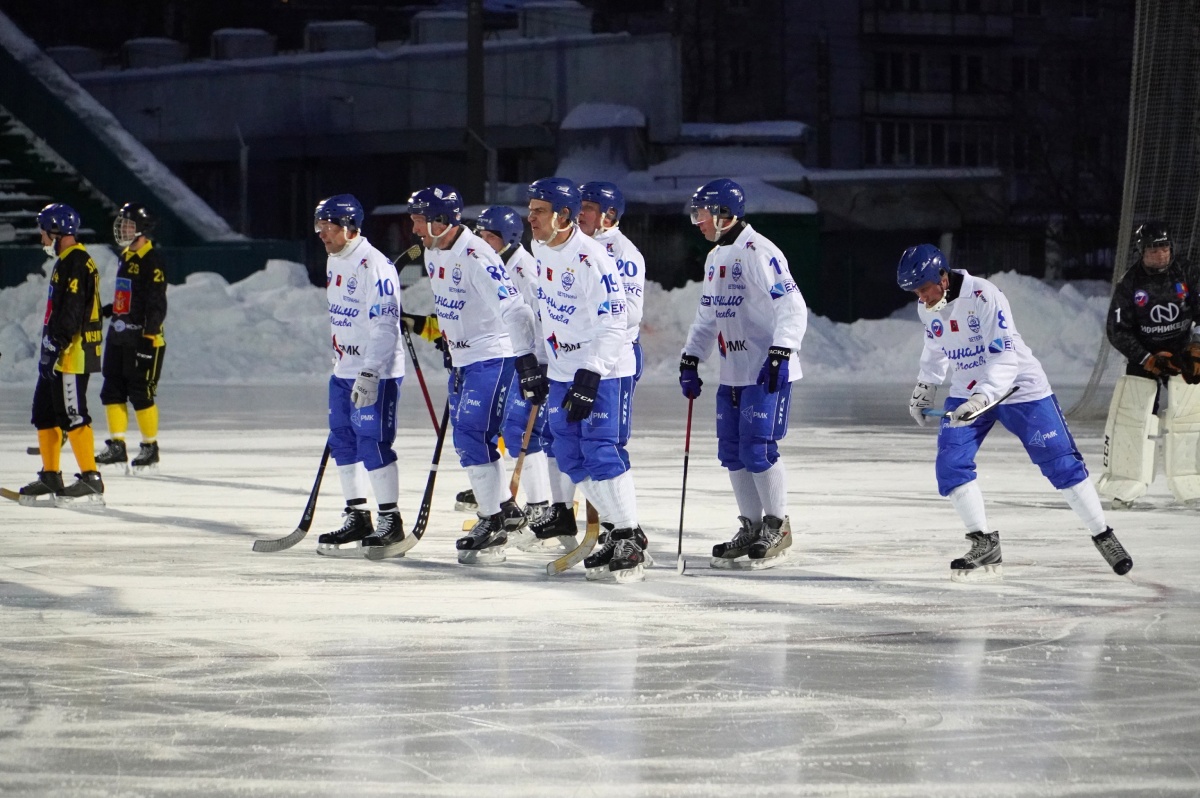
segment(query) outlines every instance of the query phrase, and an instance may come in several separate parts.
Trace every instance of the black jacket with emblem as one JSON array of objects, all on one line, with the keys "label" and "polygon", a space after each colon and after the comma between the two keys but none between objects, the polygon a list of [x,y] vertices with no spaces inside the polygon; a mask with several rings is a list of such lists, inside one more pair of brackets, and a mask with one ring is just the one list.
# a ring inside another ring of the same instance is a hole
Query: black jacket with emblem
[{"label": "black jacket with emblem", "polygon": [[1118,282],[1109,306],[1106,329],[1108,340],[1128,361],[1127,374],[1155,378],[1140,365],[1149,355],[1164,351],[1172,353],[1178,362],[1180,353],[1192,339],[1194,331],[1200,331],[1200,271],[1188,261],[1175,258],[1165,270],[1149,270],[1139,260]]},{"label": "black jacket with emblem", "polygon": [[60,253],[51,273],[49,293],[42,336],[51,339],[60,352],[57,362],[61,371],[70,374],[94,373],[100,371],[102,326],[99,298],[99,270],[83,245],[75,244]]},{"label": "black jacket with emblem", "polygon": [[141,336],[161,336],[167,311],[167,282],[164,258],[151,242],[147,239],[140,248],[122,250],[116,278],[116,287],[108,338],[114,343],[125,346],[135,346]]}]

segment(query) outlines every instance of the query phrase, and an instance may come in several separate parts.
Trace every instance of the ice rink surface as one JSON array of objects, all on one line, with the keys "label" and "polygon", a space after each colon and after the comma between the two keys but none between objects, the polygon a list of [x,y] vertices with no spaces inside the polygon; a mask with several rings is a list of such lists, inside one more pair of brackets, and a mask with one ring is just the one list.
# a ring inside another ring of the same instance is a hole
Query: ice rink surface
[{"label": "ice rink surface", "polygon": [[[106,473],[108,509],[99,513],[0,505],[0,794],[62,796],[699,796],[703,795],[996,796],[1200,795],[1200,512],[1174,506],[1161,476],[1141,508],[1108,515],[1136,563],[1129,580],[1112,574],[1069,509],[1007,432],[995,429],[978,463],[991,525],[1002,533],[1005,581],[965,586],[948,580],[948,561],[968,550],[957,516],[933,485],[934,432],[911,424],[906,408],[909,385],[828,388],[800,383],[785,444],[795,542],[790,561],[772,570],[740,574],[709,569],[707,551],[734,531],[736,511],[727,478],[716,460],[711,389],[696,402],[683,544],[688,573],[675,573],[686,404],[673,387],[642,386],[637,399],[633,456],[641,520],[657,562],[641,585],[588,584],[578,568],[555,579],[544,575],[545,558],[517,553],[493,569],[458,566],[453,545],[465,516],[451,509],[467,479],[447,446],[429,533],[405,559],[377,562],[320,558],[314,552],[316,535],[338,525],[342,497],[330,469],[312,534],[292,551],[252,554],[252,540],[291,532],[299,519],[324,444],[324,385],[263,388],[165,386],[162,395],[162,470],[145,478]],[[415,381],[407,378],[402,399],[401,508],[410,526],[425,483],[434,436]],[[31,386],[0,388],[0,485],[18,489],[40,468],[27,415]],[[1072,425],[1094,475],[1100,467],[1101,421]],[[98,445],[106,429],[93,384]]]}]

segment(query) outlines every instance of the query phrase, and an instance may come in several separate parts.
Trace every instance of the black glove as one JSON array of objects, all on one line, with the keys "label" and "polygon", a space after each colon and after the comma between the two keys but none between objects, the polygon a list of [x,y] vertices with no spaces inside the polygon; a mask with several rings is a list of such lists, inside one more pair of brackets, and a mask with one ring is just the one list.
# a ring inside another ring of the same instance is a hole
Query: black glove
[{"label": "black glove", "polygon": [[1143,368],[1150,373],[1156,376],[1168,377],[1180,374],[1182,369],[1174,362],[1173,356],[1170,352],[1162,351],[1149,355],[1142,364]]},{"label": "black glove", "polygon": [[424,329],[426,322],[426,316],[405,313],[401,313],[401,320],[403,325],[409,329],[411,333],[420,337]]},{"label": "black glove", "polygon": [[453,369],[453,363],[448,344],[444,336],[439,336],[432,341],[434,345],[442,354],[444,367],[448,370]]},{"label": "black glove", "polygon": [[45,379],[49,380],[54,378],[55,366],[59,353],[59,348],[47,335],[42,339],[38,370],[40,376]]},{"label": "black glove", "polygon": [[101,314],[103,318],[110,318],[113,314],[113,303],[102,305],[101,310]]},{"label": "black glove", "polygon": [[138,340],[135,357],[137,368],[141,371],[148,375],[152,373],[156,352],[155,342],[153,338],[145,336],[141,336]]},{"label": "black glove", "polygon": [[1192,385],[1200,383],[1200,342],[1192,341],[1183,351],[1180,356],[1182,364],[1182,376],[1186,384]]},{"label": "black glove", "polygon": [[595,372],[581,368],[576,371],[573,382],[562,402],[562,407],[566,409],[569,422],[581,422],[591,414],[600,380],[600,375]]},{"label": "black glove", "polygon": [[701,393],[702,381],[698,374],[699,357],[685,354],[681,356],[679,381],[684,397],[691,399],[698,398]]},{"label": "black glove", "polygon": [[787,384],[789,380],[789,366],[791,350],[785,347],[771,346],[768,350],[768,354],[759,373],[756,384],[766,389],[767,393],[776,393],[782,384]]},{"label": "black glove", "polygon": [[548,380],[542,372],[534,354],[530,353],[517,358],[515,367],[518,374],[520,390],[523,398],[537,405],[543,404],[548,395]]}]

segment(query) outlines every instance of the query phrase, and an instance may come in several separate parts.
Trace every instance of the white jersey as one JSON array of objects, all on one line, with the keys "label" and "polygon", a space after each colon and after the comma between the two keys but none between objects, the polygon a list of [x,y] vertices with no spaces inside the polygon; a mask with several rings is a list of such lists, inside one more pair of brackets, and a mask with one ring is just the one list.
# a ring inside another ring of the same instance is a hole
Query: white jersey
[{"label": "white jersey", "polygon": [[488,244],[464,226],[460,226],[460,232],[448,250],[425,248],[426,269],[430,279],[439,327],[445,337],[455,368],[489,359],[510,357],[530,353],[535,345],[533,313],[521,299],[500,258]]},{"label": "white jersey", "polygon": [[536,258],[543,333],[550,380],[572,382],[577,369],[583,368],[599,374],[602,379],[631,376],[634,370],[622,374],[616,366],[627,348],[624,292],[614,259],[608,255],[603,246],[574,227],[568,240],[554,249],[536,240],[533,244],[533,254]]},{"label": "white jersey", "polygon": [[706,258],[704,291],[683,352],[705,360],[716,343],[721,358],[720,381],[721,385],[742,386],[755,384],[771,345],[790,348],[789,382],[802,377],[799,355],[802,340],[807,328],[808,309],[799,289],[791,277],[786,258],[774,244],[746,224],[732,244],[715,246]]},{"label": "white jersey", "polygon": [[[952,270],[963,279],[958,295],[938,311],[929,311],[918,301],[918,313],[926,329],[918,381],[941,385],[950,373],[950,397],[964,398],[979,392],[994,402],[1015,384],[1019,389],[1010,401],[1016,403],[1037,400],[1050,395],[1052,390],[1041,366],[1017,330],[1007,298],[993,283],[960,270]],[[952,276],[951,290],[956,279]]]},{"label": "white jersey", "polygon": [[396,269],[392,263],[360,234],[350,240],[340,253],[327,256],[327,296],[332,334],[334,377],[354,379],[363,371],[372,371],[382,379],[402,377],[404,373],[404,355],[400,329],[401,291]]},{"label": "white jersey", "polygon": [[[631,345],[638,340],[643,311],[645,276],[645,259],[641,252],[617,226],[606,230],[598,231],[594,237],[616,261],[617,269],[623,283],[627,317],[627,340]],[[632,374],[636,369],[636,362],[618,364],[618,370],[629,370]],[[635,358],[632,347],[624,357]]]},{"label": "white jersey", "polygon": [[535,258],[519,243],[512,251],[505,263],[508,272],[521,297],[530,308],[534,316],[534,343],[533,351],[539,363],[546,364],[546,354],[545,347],[538,344],[542,339],[540,312],[540,305],[538,297],[537,264]]}]

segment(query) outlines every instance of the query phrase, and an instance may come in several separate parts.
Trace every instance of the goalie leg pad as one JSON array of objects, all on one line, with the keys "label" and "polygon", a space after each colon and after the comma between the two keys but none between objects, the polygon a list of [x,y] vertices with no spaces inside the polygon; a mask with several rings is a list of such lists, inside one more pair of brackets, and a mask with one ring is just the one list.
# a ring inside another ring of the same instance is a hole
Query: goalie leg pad
[{"label": "goalie leg pad", "polygon": [[1169,487],[1177,500],[1181,502],[1191,502],[1200,500],[1200,385],[1188,385],[1179,377],[1172,377],[1168,383],[1168,406],[1164,415],[1165,467]]},{"label": "goalie leg pad", "polygon": [[1157,390],[1157,382],[1146,378],[1124,375],[1117,381],[1106,422],[1103,459],[1103,472],[1097,483],[1098,492],[1124,503],[1129,503],[1143,495],[1154,478],[1156,442],[1153,438],[1158,432],[1158,420],[1153,411]]}]

